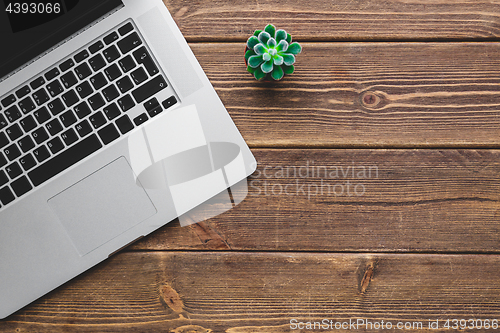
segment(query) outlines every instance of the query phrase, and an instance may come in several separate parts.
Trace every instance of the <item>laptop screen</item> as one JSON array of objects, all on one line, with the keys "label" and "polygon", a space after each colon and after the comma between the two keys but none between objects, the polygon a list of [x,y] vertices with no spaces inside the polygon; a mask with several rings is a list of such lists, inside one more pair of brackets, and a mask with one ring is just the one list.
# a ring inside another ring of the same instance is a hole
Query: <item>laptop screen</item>
[{"label": "laptop screen", "polygon": [[49,49],[102,16],[123,4],[121,0],[25,0],[0,0],[0,79],[45,51]]}]

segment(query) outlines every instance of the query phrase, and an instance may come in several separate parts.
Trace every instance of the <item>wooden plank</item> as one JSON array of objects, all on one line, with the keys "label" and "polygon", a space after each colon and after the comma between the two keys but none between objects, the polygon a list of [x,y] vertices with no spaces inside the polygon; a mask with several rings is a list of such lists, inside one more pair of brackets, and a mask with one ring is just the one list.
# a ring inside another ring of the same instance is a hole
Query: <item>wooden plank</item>
[{"label": "wooden plank", "polygon": [[1,322],[0,332],[24,331],[37,332],[193,332],[290,332],[290,319],[306,321],[365,319],[375,322],[423,322],[426,327],[429,320],[439,320],[442,326],[445,319],[499,319],[500,315],[498,301],[500,297],[499,256],[491,255],[458,256],[454,255],[407,255],[256,253],[141,252],[120,254]]},{"label": "wooden plank", "polygon": [[262,29],[266,24],[271,23],[292,33],[298,40],[309,41],[339,40],[436,39],[492,38],[500,36],[500,2],[496,0],[471,2],[462,0],[444,1],[422,0],[390,0],[386,1],[372,0],[355,1],[347,0],[326,1],[322,0],[301,1],[297,0],[285,1],[265,0],[236,2],[228,0],[217,1],[216,6],[212,1],[163,0],[185,36],[191,41],[243,41],[257,29]]},{"label": "wooden plank", "polygon": [[248,195],[242,203],[225,213],[200,224],[182,228],[175,222],[156,232],[133,246],[134,250],[192,249],[203,250],[342,251],[455,252],[500,252],[500,150],[309,150],[253,149],[259,165],[257,170],[249,180]]},{"label": "wooden plank", "polygon": [[302,54],[297,57],[296,72],[279,83],[257,82],[246,70],[243,60],[244,44],[191,44],[193,50],[247,142],[254,147],[444,147],[500,147],[500,70],[499,43],[328,43],[322,44],[306,43]]}]

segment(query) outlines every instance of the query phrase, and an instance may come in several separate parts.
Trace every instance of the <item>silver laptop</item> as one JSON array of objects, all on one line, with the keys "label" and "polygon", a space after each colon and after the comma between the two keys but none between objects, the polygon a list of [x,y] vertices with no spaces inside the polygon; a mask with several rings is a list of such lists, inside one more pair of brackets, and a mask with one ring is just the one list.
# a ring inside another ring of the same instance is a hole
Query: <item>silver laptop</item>
[{"label": "silver laptop", "polygon": [[[226,202],[208,214],[203,205],[211,198],[238,184],[255,170],[255,160],[161,0],[74,0],[32,1],[30,5],[4,0],[0,5],[0,144],[0,319],[5,317],[108,257],[119,249],[178,217],[185,217],[198,208],[196,215],[183,219],[180,223],[189,224],[231,208]],[[233,205],[242,199],[241,191],[227,191]]]}]

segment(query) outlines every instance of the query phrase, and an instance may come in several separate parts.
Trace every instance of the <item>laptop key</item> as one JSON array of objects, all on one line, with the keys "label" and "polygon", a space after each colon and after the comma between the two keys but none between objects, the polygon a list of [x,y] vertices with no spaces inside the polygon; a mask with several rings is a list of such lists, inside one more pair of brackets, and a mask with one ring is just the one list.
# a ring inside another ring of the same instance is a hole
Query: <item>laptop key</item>
[{"label": "laptop key", "polygon": [[75,106],[73,110],[74,110],[79,119],[81,119],[85,117],[91,113],[90,107],[88,106],[86,102],[83,102]]},{"label": "laptop key", "polygon": [[123,36],[125,35],[129,32],[133,30],[133,27],[131,23],[130,22],[125,25],[119,28],[118,31],[122,37]]},{"label": "laptop key", "polygon": [[51,135],[53,136],[63,130],[63,128],[61,124],[58,119],[53,119],[45,125],[46,128],[50,134]]},{"label": "laptop key", "polygon": [[45,79],[41,76],[31,82],[30,85],[32,89],[36,89],[40,87],[45,83]]},{"label": "laptop key", "polygon": [[63,72],[68,70],[69,68],[73,67],[75,63],[74,63],[73,59],[68,59],[59,65],[59,67]]},{"label": "laptop key", "polygon": [[124,93],[128,91],[134,87],[133,83],[132,82],[128,76],[126,76],[121,79],[117,81],[116,80],[116,85],[119,89],[121,93]]},{"label": "laptop key", "polygon": [[11,186],[16,195],[19,197],[30,191],[33,187],[25,176],[22,177],[12,182]]},{"label": "laptop key", "polygon": [[126,54],[143,43],[142,42],[139,36],[136,32],[134,32],[123,39],[117,42],[117,44],[122,54]]},{"label": "laptop key", "polygon": [[118,34],[115,32],[113,32],[111,33],[105,37],[103,39],[106,45],[108,45],[112,43],[119,38]]},{"label": "laptop key", "polygon": [[84,60],[89,57],[89,52],[88,54],[87,50],[83,50],[74,56],[75,61],[78,63],[82,62]]},{"label": "laptop key", "polygon": [[124,134],[130,131],[134,128],[134,126],[129,117],[127,116],[129,115],[124,115],[116,120],[116,124],[121,133]]},{"label": "laptop key", "polygon": [[7,98],[2,99],[1,104],[5,107],[9,106],[10,105],[16,101],[16,99],[14,95],[12,94],[6,97]]},{"label": "laptop key", "polygon": [[2,167],[6,165],[7,164],[7,160],[0,151],[0,167]]},{"label": "laptop key", "polygon": [[88,62],[94,71],[97,71],[106,66],[106,63],[103,57],[99,54],[98,54],[91,58],[90,58]]},{"label": "laptop key", "polygon": [[12,105],[12,106],[5,110],[4,113],[4,114],[11,123],[19,119],[22,115],[17,106],[16,105]]},{"label": "laptop key", "polygon": [[124,73],[128,72],[134,68],[136,67],[136,65],[133,59],[130,55],[129,55],[124,58],[118,61],[118,62]]},{"label": "laptop key", "polygon": [[107,80],[106,79],[102,73],[99,73],[90,78],[90,82],[91,82],[95,90],[98,90],[103,87],[107,84]]},{"label": "laptop key", "polygon": [[0,170],[0,186],[6,185],[9,180],[7,176],[4,171]]},{"label": "laptop key", "polygon": [[60,73],[58,68],[53,68],[53,69],[46,73],[45,76],[46,80],[49,81],[53,79],[59,75]]},{"label": "laptop key", "polygon": [[84,63],[75,68],[75,72],[79,79],[82,80],[86,78],[92,74],[92,71],[87,63]]},{"label": "laptop key", "polygon": [[17,158],[21,155],[21,153],[15,144],[13,144],[4,149],[4,153],[8,160],[11,161],[15,160]]},{"label": "laptop key", "polygon": [[42,162],[51,156],[47,148],[43,145],[33,151],[33,155],[34,155],[38,162]]},{"label": "laptop key", "polygon": [[47,145],[52,153],[55,154],[64,149],[64,145],[60,138],[59,137],[55,137],[55,138],[49,141],[48,141]]},{"label": "laptop key", "polygon": [[62,99],[68,108],[80,101],[80,99],[77,95],[74,90],[71,90],[62,95]]},{"label": "laptop key", "polygon": [[0,115],[0,129],[1,129],[5,128],[8,124],[6,119],[5,118],[1,113]]},{"label": "laptop key", "polygon": [[4,132],[0,132],[0,148],[2,148],[9,144],[10,142],[10,141],[7,136]]},{"label": "laptop key", "polygon": [[15,140],[22,136],[22,131],[19,125],[16,123],[5,130],[7,134],[11,140]]},{"label": "laptop key", "polygon": [[113,45],[103,51],[102,53],[105,59],[110,63],[114,61],[120,57],[120,54],[117,48]]},{"label": "laptop key", "polygon": [[143,104],[146,110],[149,111],[155,109],[155,108],[161,106],[156,98],[152,98]]},{"label": "laptop key", "polygon": [[138,103],[140,103],[167,87],[167,84],[165,80],[162,75],[158,75],[150,81],[146,83],[132,91],[133,96]]},{"label": "laptop key", "polygon": [[0,190],[0,200],[4,206],[15,200],[15,198],[11,190],[6,186],[1,189]]},{"label": "laptop key", "polygon": [[61,137],[65,144],[68,146],[72,144],[78,140],[78,137],[76,133],[72,128],[69,129],[61,134]]},{"label": "laptop key", "polygon": [[138,116],[134,118],[134,122],[136,126],[137,126],[147,121],[148,120],[148,116],[145,114],[147,113],[143,113]]},{"label": "laptop key", "polygon": [[74,114],[71,110],[69,110],[65,112],[60,116],[61,123],[62,122],[65,127],[68,127],[75,123],[76,123],[77,119]]},{"label": "laptop key", "polygon": [[81,138],[85,136],[92,132],[92,129],[88,121],[86,119],[75,126],[76,131],[77,131]]},{"label": "laptop key", "polygon": [[25,153],[34,148],[35,147],[35,143],[33,141],[30,136],[26,136],[24,137],[18,141],[18,145],[24,153]]},{"label": "laptop key", "polygon": [[24,114],[26,114],[34,110],[36,107],[34,103],[30,97],[26,97],[26,98],[19,102],[18,104],[21,110]]},{"label": "laptop key", "polygon": [[31,169],[37,164],[34,158],[31,154],[28,154],[19,159],[19,162],[24,170],[27,171]]},{"label": "laptop key", "polygon": [[112,103],[104,108],[103,111],[106,116],[109,119],[107,120],[111,120],[119,116],[121,113],[119,109],[115,103]]},{"label": "laptop key", "polygon": [[138,64],[143,64],[150,76],[154,76],[155,74],[159,73],[159,71],[152,58],[144,46],[133,52],[133,55]]},{"label": "laptop key", "polygon": [[54,80],[46,86],[47,90],[52,97],[54,97],[58,95],[64,91],[64,89],[58,80]]},{"label": "laptop key", "polygon": [[97,52],[103,48],[104,46],[104,45],[100,40],[89,47],[89,51],[93,54]]},{"label": "laptop key", "polygon": [[164,109],[167,109],[172,106],[176,104],[177,102],[175,96],[171,96],[162,102],[162,105]]},{"label": "laptop key", "polygon": [[89,120],[93,127],[96,129],[102,126],[106,123],[106,120],[102,113],[103,112],[98,112],[89,117]]},{"label": "laptop key", "polygon": [[94,111],[100,108],[105,105],[105,104],[104,100],[101,95],[102,94],[96,93],[88,99],[88,102]]},{"label": "laptop key", "polygon": [[145,71],[142,67],[141,67],[130,73],[132,74],[130,74],[132,78],[137,85],[145,81],[148,77]]},{"label": "laptop key", "polygon": [[109,102],[115,99],[120,96],[120,94],[116,88],[112,83],[111,85],[102,90],[102,93],[106,100]]},{"label": "laptop key", "polygon": [[84,98],[88,96],[94,92],[94,91],[90,85],[86,80],[85,82],[84,82],[76,87],[76,91],[77,91],[80,97],[80,98]]},{"label": "laptop key", "polygon": [[39,125],[45,122],[50,119],[51,116],[50,115],[46,107],[44,106],[33,113]]},{"label": "laptop key", "polygon": [[18,98],[21,98],[25,96],[31,92],[31,91],[28,85],[26,85],[16,91],[16,93],[15,93]]},{"label": "laptop key", "polygon": [[109,124],[98,131],[98,134],[101,139],[105,145],[106,145],[119,138],[120,136],[119,132],[116,129],[113,123]]},{"label": "laptop key", "polygon": [[67,89],[78,83],[78,80],[76,76],[71,71],[60,77],[61,81],[66,89]]},{"label": "laptop key", "polygon": [[32,133],[32,136],[37,144],[40,144],[45,141],[49,139],[49,135],[45,129],[46,128],[40,127]]},{"label": "laptop key", "polygon": [[4,168],[11,179],[15,179],[17,177],[22,174],[22,170],[18,163],[16,162],[15,162]]},{"label": "laptop key", "polygon": [[24,118],[19,122],[25,133],[27,133],[36,127],[37,125],[33,117],[34,116],[29,115],[28,116]]},{"label": "laptop key", "polygon": [[63,104],[59,98],[58,98],[47,104],[49,105],[47,105],[51,113],[55,116],[57,115],[65,109],[64,105]]},{"label": "laptop key", "polygon": [[119,68],[115,63],[104,70],[109,81],[112,81],[120,77],[121,76],[121,72]]},{"label": "laptop key", "polygon": [[102,147],[102,145],[96,135],[94,134],[82,140],[69,148],[60,154],[46,161],[34,169],[28,172],[28,176],[34,185],[38,186],[44,182],[52,178],[69,167],[80,161],[93,153]]},{"label": "laptop key", "polygon": [[123,97],[119,99],[118,100],[117,102],[120,107],[120,108],[122,111],[123,112],[127,111],[133,107],[135,106],[135,104],[131,96],[127,94]]},{"label": "laptop key", "polygon": [[42,105],[50,99],[48,94],[47,93],[43,87],[32,94],[33,99],[34,99],[38,106]]}]

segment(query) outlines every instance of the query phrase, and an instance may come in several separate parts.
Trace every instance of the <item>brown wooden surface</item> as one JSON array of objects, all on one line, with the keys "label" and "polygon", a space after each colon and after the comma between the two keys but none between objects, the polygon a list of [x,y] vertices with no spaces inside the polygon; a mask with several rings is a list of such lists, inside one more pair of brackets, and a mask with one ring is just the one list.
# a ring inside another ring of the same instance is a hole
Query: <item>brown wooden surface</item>
[{"label": "brown wooden surface", "polygon": [[[395,322],[439,320],[472,318],[500,320],[500,181],[500,38],[500,1],[421,0],[261,1],[206,1],[164,0],[258,161],[260,170],[250,178],[248,198],[230,212],[184,229],[175,221],[1,322],[0,332],[225,332],[229,333],[282,332],[311,332],[290,329],[290,318],[308,321],[331,319],[335,321],[362,318]],[[274,85],[254,81],[243,65],[244,40],[256,29],[261,29],[269,22],[289,31],[305,48],[297,58],[297,72]],[[337,168],[377,166],[378,177],[279,176],[277,168],[308,166]],[[320,194],[307,197],[307,187],[342,184],[348,181],[364,184],[365,192],[360,196]],[[292,195],[272,193],[298,181],[305,186],[305,194]],[[271,188],[270,196],[263,193],[265,181]],[[263,170],[274,171],[268,179]]]},{"label": "brown wooden surface", "polygon": [[303,43],[304,51],[297,58],[297,71],[277,84],[257,82],[246,71],[243,61],[244,43],[225,44],[191,44],[193,50],[247,142],[253,147],[289,147],[293,146],[324,147],[500,147],[500,70],[500,43]]},{"label": "brown wooden surface", "polygon": [[330,1],[318,0],[303,1],[299,0],[251,0],[239,1],[223,0],[217,1],[163,0],[188,40],[193,41],[243,41],[257,29],[262,29],[267,23],[272,23],[290,32],[298,40],[318,41],[369,40],[375,39],[379,40],[452,39],[480,39],[497,38],[500,34],[500,0],[476,1],[458,0],[341,0]]},{"label": "brown wooden surface", "polygon": [[324,319],[343,321],[356,316],[373,321],[412,322],[422,321],[427,327],[429,320],[442,320],[448,318],[483,319],[500,318],[498,274],[499,257],[488,255],[404,255],[238,252],[162,252],[124,253],[109,260],[10,318],[3,328],[34,332],[65,332],[75,330],[81,332],[224,332],[234,333],[267,332],[290,332],[290,320],[317,321]]}]

